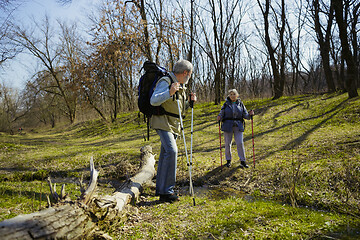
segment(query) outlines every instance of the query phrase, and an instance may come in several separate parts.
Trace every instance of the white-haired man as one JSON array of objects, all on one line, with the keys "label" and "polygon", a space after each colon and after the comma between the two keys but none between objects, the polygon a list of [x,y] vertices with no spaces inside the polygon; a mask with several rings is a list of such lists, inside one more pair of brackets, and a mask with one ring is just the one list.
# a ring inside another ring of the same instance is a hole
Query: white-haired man
[{"label": "white-haired man", "polygon": [[[150,124],[153,129],[155,129],[161,140],[161,148],[157,170],[156,183],[156,190],[155,194],[160,197],[160,201],[171,202],[178,201],[179,197],[174,191],[176,180],[177,156],[178,151],[176,141],[177,137],[181,134],[181,129],[179,116],[175,116],[180,114],[183,116],[188,105],[188,102],[186,98],[186,85],[191,77],[193,70],[193,65],[188,61],[182,59],[175,63],[169,77],[166,76],[161,78],[156,85],[154,92],[150,100],[151,105],[156,106],[162,106],[168,114],[158,115],[153,115],[150,120]],[[191,101],[196,101],[196,95],[191,92]],[[177,94],[181,113],[179,113],[178,103],[174,95]]]}]

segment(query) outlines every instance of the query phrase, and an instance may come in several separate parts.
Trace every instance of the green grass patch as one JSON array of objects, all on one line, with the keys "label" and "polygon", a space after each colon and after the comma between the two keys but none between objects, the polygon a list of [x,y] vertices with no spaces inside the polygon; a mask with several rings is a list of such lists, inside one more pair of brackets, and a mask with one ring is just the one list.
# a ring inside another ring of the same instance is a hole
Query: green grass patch
[{"label": "green grass patch", "polygon": [[[146,189],[144,198],[137,207],[138,213],[129,213],[127,218],[108,226],[105,222],[100,226],[118,239],[297,239],[312,238],[316,239],[337,238],[355,239],[359,237],[360,197],[360,98],[347,99],[347,94],[325,94],[284,97],[274,101],[270,99],[243,100],[246,108],[256,110],[253,122],[255,149],[255,169],[253,164],[252,133],[251,121],[246,121],[244,136],[246,154],[250,168],[246,170],[240,169],[235,144],[232,149],[233,163],[231,168],[220,168],[219,130],[216,118],[221,106],[210,103],[195,104],[194,111],[193,151],[193,181],[196,187],[215,186],[223,190],[196,197],[197,206],[193,208],[191,197],[184,195],[181,202],[172,204],[157,204],[153,188]],[[19,135],[0,134],[0,185],[1,219],[7,219],[19,214],[28,213],[45,206],[45,198],[40,200],[40,195],[49,191],[45,179],[49,176],[60,184],[65,183],[74,198],[79,194],[77,181],[83,175],[86,182],[89,177],[89,159],[93,155],[96,168],[100,170],[99,194],[105,194],[115,189],[108,183],[114,180],[121,182],[137,172],[140,165],[139,150],[143,145],[150,144],[157,158],[160,151],[160,141],[154,130],[150,130],[150,142],[143,141],[147,133],[146,124],[137,112],[122,113],[114,123],[105,123],[99,119],[68,125],[64,124],[54,129],[37,130]],[[178,140],[178,162],[177,187],[187,187],[189,183],[183,139]],[[190,151],[190,111],[184,121],[185,137]]]},{"label": "green grass patch", "polygon": [[[358,231],[360,222],[357,218],[353,218],[339,214],[302,208],[294,208],[288,205],[262,200],[257,200],[249,201],[240,196],[233,196],[215,200],[208,197],[196,197],[197,206],[192,206],[192,198],[189,196],[183,196],[180,202],[169,204],[155,204],[151,206],[140,207],[140,214],[129,213],[127,222],[122,222],[118,224],[110,226],[107,230],[117,239],[231,239],[303,239],[313,238],[318,239],[335,238],[340,236],[347,239],[356,239],[359,235]],[[154,203],[155,199],[149,198],[150,202]]]}]

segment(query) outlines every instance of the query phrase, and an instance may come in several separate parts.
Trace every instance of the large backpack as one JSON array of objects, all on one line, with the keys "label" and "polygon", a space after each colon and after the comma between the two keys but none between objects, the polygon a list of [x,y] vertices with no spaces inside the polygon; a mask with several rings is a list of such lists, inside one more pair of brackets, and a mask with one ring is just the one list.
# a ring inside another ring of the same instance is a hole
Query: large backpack
[{"label": "large backpack", "polygon": [[[139,81],[138,94],[138,107],[141,113],[145,115],[148,130],[147,135],[149,141],[149,120],[152,115],[163,115],[165,114],[173,116],[179,116],[166,112],[162,106],[152,106],[150,103],[150,99],[153,93],[157,83],[163,76],[168,76],[173,84],[173,81],[168,71],[164,68],[150,61],[146,61],[143,65],[142,70],[143,68],[145,72],[141,77]],[[169,88],[172,87],[170,83]]]}]

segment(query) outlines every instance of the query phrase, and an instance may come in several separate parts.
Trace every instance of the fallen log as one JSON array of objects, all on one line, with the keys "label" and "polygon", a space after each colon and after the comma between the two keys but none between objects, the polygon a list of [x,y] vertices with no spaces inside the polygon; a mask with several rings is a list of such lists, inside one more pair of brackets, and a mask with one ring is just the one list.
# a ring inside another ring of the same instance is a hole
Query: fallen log
[{"label": "fallen log", "polygon": [[[91,236],[97,231],[97,223],[100,221],[110,221],[117,217],[119,217],[125,206],[138,198],[141,192],[143,184],[152,179],[155,174],[155,160],[150,146],[144,146],[141,150],[142,167],[138,174],[128,180],[120,189],[116,190],[113,194],[99,198],[93,196],[97,183],[98,173],[94,167],[92,160],[90,161],[91,179],[88,187],[77,201],[70,201],[65,198],[58,198],[59,202],[55,205],[41,211],[25,215],[20,215],[11,219],[0,222],[0,233],[1,239],[69,239],[83,239]],[[52,194],[57,195],[55,190],[52,188]]]}]

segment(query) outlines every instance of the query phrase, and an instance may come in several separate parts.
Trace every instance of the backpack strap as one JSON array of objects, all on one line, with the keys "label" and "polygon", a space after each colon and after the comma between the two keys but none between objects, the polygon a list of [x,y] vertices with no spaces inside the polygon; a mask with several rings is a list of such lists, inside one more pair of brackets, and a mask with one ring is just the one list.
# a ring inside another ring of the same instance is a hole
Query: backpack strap
[{"label": "backpack strap", "polygon": [[153,114],[154,115],[166,115],[171,116],[176,118],[180,118],[178,114],[171,113],[166,111],[163,107],[159,106],[158,106]]},{"label": "backpack strap", "polygon": [[[152,114],[155,115],[166,115],[177,118],[179,118],[181,117],[177,114],[171,113],[166,111],[162,106],[158,106],[156,109],[156,112]],[[169,72],[166,76],[165,76],[161,78],[165,78],[170,79],[170,82],[166,80],[169,84],[169,90],[171,87],[172,83],[174,83],[175,82],[173,78]],[[175,101],[175,93],[173,96],[173,101]],[[157,81],[160,82],[160,81],[161,80]]]}]

